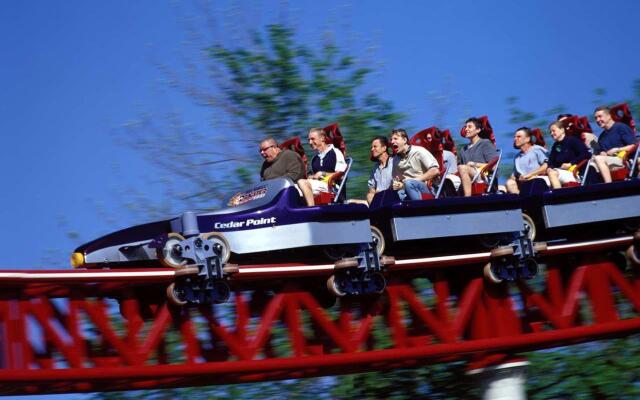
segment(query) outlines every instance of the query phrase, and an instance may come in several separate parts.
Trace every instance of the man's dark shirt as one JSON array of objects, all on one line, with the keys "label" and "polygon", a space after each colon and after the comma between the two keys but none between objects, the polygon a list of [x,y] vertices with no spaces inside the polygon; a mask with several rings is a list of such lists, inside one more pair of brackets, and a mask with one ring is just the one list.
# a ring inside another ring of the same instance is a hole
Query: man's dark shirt
[{"label": "man's dark shirt", "polygon": [[295,182],[304,178],[304,168],[302,159],[298,154],[288,149],[283,149],[276,157],[273,162],[263,161],[260,175],[262,180],[274,179],[281,177],[288,177]]},{"label": "man's dark shirt", "polygon": [[635,139],[634,134],[630,127],[623,123],[615,122],[609,130],[605,130],[601,133],[598,140],[601,150],[605,152],[613,148],[617,148],[627,146],[635,143]]},{"label": "man's dark shirt", "polygon": [[586,146],[583,141],[573,136],[566,135],[562,141],[556,142],[553,145],[549,154],[548,162],[550,167],[555,168],[559,168],[563,163],[577,164],[581,161],[589,158],[590,154]]},{"label": "man's dark shirt", "polygon": [[490,140],[481,138],[474,144],[468,144],[465,146],[460,154],[461,164],[465,164],[471,161],[478,163],[487,163],[489,162],[498,155],[496,148]]}]

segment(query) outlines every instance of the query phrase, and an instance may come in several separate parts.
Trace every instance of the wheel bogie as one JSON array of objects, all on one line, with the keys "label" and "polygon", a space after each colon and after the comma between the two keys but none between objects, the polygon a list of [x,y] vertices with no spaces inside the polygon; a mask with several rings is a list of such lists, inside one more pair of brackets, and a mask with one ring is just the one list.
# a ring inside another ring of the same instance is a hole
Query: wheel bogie
[{"label": "wheel bogie", "polygon": [[183,267],[187,264],[188,260],[181,255],[183,250],[180,244],[186,239],[180,234],[174,232],[168,234],[167,240],[162,248],[158,250],[158,258],[162,264],[168,267],[177,269]]}]

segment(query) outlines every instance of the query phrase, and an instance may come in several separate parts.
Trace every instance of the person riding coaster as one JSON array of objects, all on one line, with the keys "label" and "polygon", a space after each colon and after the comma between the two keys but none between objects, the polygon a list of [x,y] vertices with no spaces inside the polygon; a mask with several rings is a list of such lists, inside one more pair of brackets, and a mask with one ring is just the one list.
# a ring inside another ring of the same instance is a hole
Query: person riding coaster
[{"label": "person riding coaster", "polygon": [[[624,157],[610,156],[600,156],[600,160],[608,161],[612,166],[610,177],[614,177],[613,182],[599,185],[597,181],[592,184],[595,171],[590,173],[588,153],[581,134],[591,130],[585,118],[570,116],[550,125],[555,142],[551,150],[550,160],[551,166],[564,170],[552,178],[554,191],[540,181],[528,181],[520,187],[524,210],[538,234],[538,238],[550,243],[573,242],[589,239],[604,240],[636,233],[640,226],[640,180],[632,172],[637,161],[637,149],[630,145],[623,146],[627,153]],[[634,126],[633,119],[625,103],[611,108],[611,117],[622,121],[626,126],[625,130]],[[604,107],[599,107],[596,112],[603,127],[611,129],[613,125],[607,115],[603,115]],[[609,165],[601,163],[601,171],[609,171]],[[623,110],[623,116],[614,114],[616,110]],[[610,149],[610,145],[605,143],[603,149]],[[566,171],[572,171],[575,179]],[[595,164],[592,158],[591,164]]]},{"label": "person riding coaster", "polygon": [[[544,248],[544,244],[534,244],[527,234],[527,229],[523,223],[519,197],[515,195],[491,195],[464,197],[440,198],[441,186],[435,194],[428,188],[429,193],[422,192],[421,200],[401,199],[396,189],[391,189],[375,193],[370,206],[370,211],[372,230],[379,235],[377,242],[381,247],[378,251],[396,258],[420,257],[459,254],[461,248],[470,252],[491,249],[492,261],[484,268],[485,276],[490,280],[496,282],[530,278],[537,273],[536,253]],[[429,128],[419,132],[408,142],[414,147],[423,145],[439,164],[434,169],[441,171],[445,170],[442,161],[442,144],[441,131]]]}]

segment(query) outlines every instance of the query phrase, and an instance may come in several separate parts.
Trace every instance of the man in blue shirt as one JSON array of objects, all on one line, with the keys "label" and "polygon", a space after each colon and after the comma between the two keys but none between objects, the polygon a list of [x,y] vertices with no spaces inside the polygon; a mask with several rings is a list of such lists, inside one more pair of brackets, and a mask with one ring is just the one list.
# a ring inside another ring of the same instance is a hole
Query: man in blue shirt
[{"label": "man in blue shirt", "polygon": [[605,106],[601,106],[595,109],[594,115],[596,122],[603,130],[599,137],[598,142],[601,150],[600,154],[595,156],[595,167],[601,175],[605,183],[611,182],[611,168],[618,168],[623,167],[623,159],[626,152],[631,150],[635,142],[635,138],[633,132],[630,127],[622,123],[613,121],[610,109]]},{"label": "man in blue shirt", "polygon": [[545,149],[538,145],[532,143],[533,138],[531,129],[527,127],[522,127],[517,129],[514,135],[514,148],[521,151],[514,157],[514,171],[510,178],[506,182],[507,191],[518,195],[519,191],[518,183],[535,178],[543,178],[548,185],[549,183],[548,179],[545,175],[547,168],[547,155]]},{"label": "man in blue shirt", "polygon": [[379,136],[374,138],[371,145],[371,158],[373,161],[377,161],[377,165],[372,169],[370,177],[368,181],[368,192],[366,198],[369,205],[377,192],[389,189],[392,185],[393,177],[392,173],[393,167],[393,159],[389,154],[388,150],[389,144],[387,137],[383,136]]}]

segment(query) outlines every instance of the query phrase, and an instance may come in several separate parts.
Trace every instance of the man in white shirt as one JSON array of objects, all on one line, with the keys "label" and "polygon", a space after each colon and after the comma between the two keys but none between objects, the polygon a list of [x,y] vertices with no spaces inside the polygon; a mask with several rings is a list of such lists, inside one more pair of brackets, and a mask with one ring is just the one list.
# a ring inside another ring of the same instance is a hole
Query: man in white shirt
[{"label": "man in white shirt", "polygon": [[306,179],[302,179],[298,181],[298,185],[303,195],[308,206],[315,206],[314,195],[323,192],[329,192],[328,180],[331,175],[337,172],[345,172],[347,165],[344,156],[340,150],[334,148],[333,144],[327,143],[327,136],[322,128],[312,128],[309,132],[308,136],[309,144],[316,153],[312,160],[312,174]]},{"label": "man in white shirt", "polygon": [[397,156],[397,159],[393,167],[393,189],[397,191],[401,199],[416,200],[422,200],[422,193],[433,193],[427,184],[432,180],[440,175],[439,166],[437,161],[429,151],[422,147],[409,145],[408,135],[404,129],[394,129],[392,133],[391,141],[393,149]]}]

